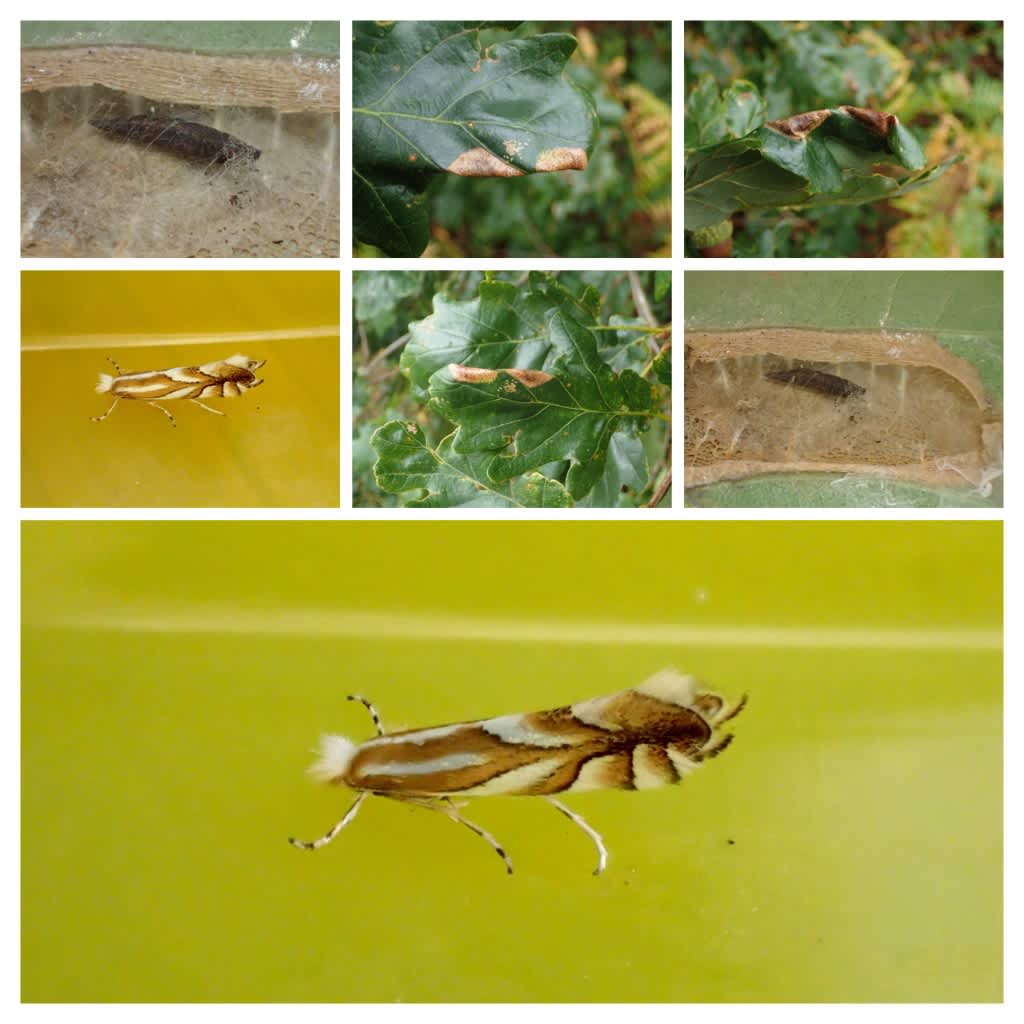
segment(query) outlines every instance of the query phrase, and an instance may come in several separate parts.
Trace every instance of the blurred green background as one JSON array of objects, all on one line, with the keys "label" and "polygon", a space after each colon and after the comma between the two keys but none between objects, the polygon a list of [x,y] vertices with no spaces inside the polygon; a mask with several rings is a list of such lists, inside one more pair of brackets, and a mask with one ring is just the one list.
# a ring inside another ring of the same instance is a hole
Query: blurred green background
[{"label": "blurred green background", "polygon": [[768,120],[841,104],[852,104],[896,114],[922,144],[930,165],[958,153],[965,158],[926,187],[890,202],[789,211],[767,211],[738,218],[733,253],[742,257],[856,257],[1000,257],[1003,253],[1003,31],[1001,22],[884,21],[802,22],[746,21],[695,21],[685,24],[687,97],[703,76],[710,75],[722,90],[739,78],[753,83],[766,100]]},{"label": "blurred green background", "polygon": [[[497,545],[493,523],[27,523],[23,525],[22,841],[22,998],[28,1001],[999,1001],[1002,990],[1001,522],[542,523],[508,522]],[[509,798],[475,801],[468,813],[509,848],[518,872],[510,878],[484,843],[437,814],[373,799],[336,843],[313,855],[290,848],[286,836],[316,837],[338,818],[350,798],[302,777],[320,731],[370,736],[367,714],[343,698],[354,691],[375,701],[389,730],[555,706],[633,685],[667,664],[693,673],[730,698],[750,692],[730,751],[679,786],[646,793],[600,792],[567,798],[604,836],[612,855],[608,872],[594,879],[591,843],[543,801]]]},{"label": "blurred green background", "polygon": [[[336,272],[172,271],[30,271],[22,274],[22,505],[129,507],[335,506],[339,505],[339,279]],[[267,361],[257,375],[266,382],[250,393],[206,403],[225,413],[221,418],[181,399],[163,404],[175,416],[175,427],[158,411],[138,401],[121,401],[106,422],[89,422],[109,409],[111,396],[94,392],[97,374],[114,372],[107,358],[115,359],[127,372],[189,366],[226,358],[236,353]]]},{"label": "blurred green background", "polygon": [[[432,238],[424,257],[534,257],[671,256],[671,22],[598,21],[594,22],[524,22],[514,30],[490,29],[480,32],[483,45],[545,33],[565,32],[576,36],[578,46],[565,70],[568,77],[594,99],[598,118],[596,142],[585,172],[540,173],[511,179],[472,179],[443,174],[429,192]],[[381,255],[373,246],[356,245],[354,256]]]}]

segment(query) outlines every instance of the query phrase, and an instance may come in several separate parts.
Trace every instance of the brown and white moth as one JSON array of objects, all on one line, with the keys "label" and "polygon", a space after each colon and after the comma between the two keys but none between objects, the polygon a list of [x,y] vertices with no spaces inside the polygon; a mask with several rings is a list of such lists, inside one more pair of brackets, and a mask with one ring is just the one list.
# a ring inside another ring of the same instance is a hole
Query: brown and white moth
[{"label": "brown and white moth", "polygon": [[719,728],[743,709],[746,697],[731,705],[720,695],[702,689],[694,679],[666,669],[634,688],[551,710],[386,734],[374,707],[363,696],[348,697],[365,705],[373,719],[378,736],[359,744],[334,734],[321,737],[321,758],[308,770],[316,779],[357,791],[359,795],[340,820],[322,837],[311,842],[289,839],[298,848],[314,850],[326,845],[353,819],[366,796],[381,796],[439,811],[487,840],[512,874],[512,860],[490,833],[459,815],[452,798],[494,795],[541,795],[590,836],[599,853],[595,876],[605,870],[607,853],[600,835],[552,794],[600,789],[648,789],[678,782],[706,760],[721,753],[734,738]]},{"label": "brown and white moth", "polygon": [[217,415],[225,414],[204,404],[200,399],[218,397],[235,397],[262,384],[264,380],[256,378],[255,371],[265,364],[265,360],[255,360],[242,355],[234,355],[226,359],[195,366],[126,373],[112,360],[117,375],[101,373],[95,389],[98,393],[108,393],[114,396],[112,404],[104,414],[90,418],[95,422],[101,422],[107,418],[122,399],[140,400],[158,409],[175,425],[174,416],[156,401],[164,401],[186,399]]}]

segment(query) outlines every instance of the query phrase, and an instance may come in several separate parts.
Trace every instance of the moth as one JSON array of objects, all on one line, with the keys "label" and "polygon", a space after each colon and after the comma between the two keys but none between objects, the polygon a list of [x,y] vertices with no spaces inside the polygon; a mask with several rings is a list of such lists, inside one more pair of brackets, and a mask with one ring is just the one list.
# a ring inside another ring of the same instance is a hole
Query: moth
[{"label": "moth", "polygon": [[228,134],[203,124],[174,117],[147,114],[90,120],[92,126],[114,138],[166,151],[191,160],[221,163],[240,158],[255,162],[260,156],[260,150]]},{"label": "moth", "polygon": [[226,359],[195,366],[126,373],[111,359],[117,375],[101,373],[95,389],[97,393],[108,393],[114,396],[111,406],[100,416],[91,417],[93,422],[100,422],[106,419],[122,399],[140,400],[159,410],[176,426],[173,415],[156,401],[186,399],[217,415],[225,414],[204,404],[200,399],[216,397],[235,397],[262,384],[264,379],[257,379],[254,372],[265,364],[265,360],[255,360],[242,355],[234,355]]},{"label": "moth", "polygon": [[377,711],[366,698],[356,695],[347,697],[366,706],[378,735],[359,744],[338,735],[322,736],[320,758],[308,771],[315,779],[359,793],[341,819],[324,836],[312,841],[288,840],[295,847],[314,851],[328,844],[354,819],[366,796],[380,796],[437,811],[482,837],[502,859],[510,875],[514,869],[509,855],[489,832],[459,814],[453,798],[499,795],[540,795],[588,835],[598,851],[597,875],[602,873],[608,861],[603,839],[582,817],[557,800],[553,794],[603,789],[648,789],[678,782],[705,761],[720,754],[734,738],[720,728],[744,708],[746,696],[731,706],[721,695],[702,689],[694,679],[666,669],[634,688],[550,710],[385,734]]},{"label": "moth", "polygon": [[840,376],[806,367],[795,368],[770,372],[765,374],[766,379],[782,383],[791,383],[803,388],[836,398],[845,398],[863,395],[867,389]]}]

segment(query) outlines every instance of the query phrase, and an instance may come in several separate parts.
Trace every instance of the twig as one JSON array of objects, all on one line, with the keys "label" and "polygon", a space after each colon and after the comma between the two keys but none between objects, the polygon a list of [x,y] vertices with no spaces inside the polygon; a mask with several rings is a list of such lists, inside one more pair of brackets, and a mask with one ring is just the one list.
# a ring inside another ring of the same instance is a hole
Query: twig
[{"label": "twig", "polygon": [[363,324],[360,321],[357,326],[360,343],[360,353],[362,361],[366,363],[369,357],[369,345],[367,335]]},{"label": "twig", "polygon": [[658,356],[663,352],[671,347],[671,340],[661,347],[655,346],[654,353],[644,366],[640,372],[639,376],[646,378]]},{"label": "twig", "polygon": [[669,469],[651,500],[643,507],[650,508],[654,508],[658,506],[664,498],[672,483],[672,474],[671,469]]},{"label": "twig", "polygon": [[[652,311],[649,303],[641,285],[639,276],[636,271],[631,270],[627,273],[634,305],[638,314],[649,326],[654,327],[658,326],[657,320]],[[651,352],[656,354],[658,350],[658,344],[652,337],[648,342]]]},{"label": "twig", "polygon": [[367,364],[364,370],[367,373],[379,362],[407,343],[410,338],[410,333],[408,332],[395,340],[383,349],[379,350]]}]

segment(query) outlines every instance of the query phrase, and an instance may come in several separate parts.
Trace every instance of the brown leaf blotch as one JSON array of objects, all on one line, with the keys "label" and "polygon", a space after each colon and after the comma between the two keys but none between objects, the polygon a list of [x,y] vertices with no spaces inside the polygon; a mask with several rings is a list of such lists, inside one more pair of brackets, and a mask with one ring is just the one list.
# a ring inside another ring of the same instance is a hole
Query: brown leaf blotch
[{"label": "brown leaf blotch", "polygon": [[518,369],[506,369],[504,372],[518,380],[528,388],[535,388],[554,379],[552,375],[540,370]]},{"label": "brown leaf blotch", "polygon": [[454,381],[468,383],[486,383],[493,382],[497,377],[497,371],[483,368],[473,367],[457,364],[449,364],[448,369]]},{"label": "brown leaf blotch", "polygon": [[796,114],[784,119],[767,122],[767,127],[791,138],[803,139],[830,117],[831,111],[827,109],[823,109]]},{"label": "brown leaf blotch", "polygon": [[585,170],[587,166],[587,156],[585,151],[579,148],[561,147],[543,151],[539,154],[535,165],[538,172],[549,172],[567,170]]},{"label": "brown leaf blotch", "polygon": [[460,154],[447,168],[448,172],[461,176],[474,177],[507,177],[520,176],[524,174],[522,170],[502,160],[481,146]]},{"label": "brown leaf blotch", "polygon": [[848,105],[844,105],[839,108],[864,125],[870,130],[881,137],[886,137],[896,119],[894,115]]}]

